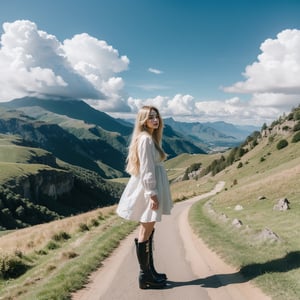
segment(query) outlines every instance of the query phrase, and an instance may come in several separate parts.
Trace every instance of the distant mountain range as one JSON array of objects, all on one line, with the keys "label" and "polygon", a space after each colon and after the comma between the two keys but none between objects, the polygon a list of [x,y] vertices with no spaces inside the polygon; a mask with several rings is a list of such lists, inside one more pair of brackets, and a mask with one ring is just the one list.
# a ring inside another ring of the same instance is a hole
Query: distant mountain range
[{"label": "distant mountain range", "polygon": [[[42,121],[49,124],[55,124],[80,140],[79,144],[84,143],[83,147],[87,147],[86,143],[92,144],[93,147],[92,152],[99,152],[99,144],[100,140],[102,152],[95,156],[109,166],[113,163],[113,167],[120,171],[122,169],[120,165],[116,166],[115,159],[112,160],[108,157],[116,157],[113,153],[118,152],[118,156],[123,162],[126,152],[129,138],[133,127],[132,120],[126,120],[116,119],[103,112],[96,110],[81,100],[61,98],[57,100],[49,99],[41,99],[31,97],[27,97],[0,104],[3,108],[19,110],[36,121]],[[223,122],[210,122],[206,123],[194,122],[180,122],[176,121],[172,118],[163,119],[165,124],[163,146],[165,150],[171,158],[181,153],[205,153],[215,151],[219,149],[234,147],[244,141],[246,137],[260,128],[253,126],[239,126]],[[75,152],[77,147],[73,147]]]},{"label": "distant mountain range", "polygon": [[180,132],[184,134],[186,138],[190,138],[192,140],[197,144],[200,145],[208,152],[214,151],[220,149],[229,148],[237,146],[245,140],[247,136],[248,136],[255,131],[260,130],[258,127],[252,126],[239,126],[224,122],[210,122],[206,123],[194,122],[180,122],[176,121],[172,118],[168,118],[163,121],[170,126],[175,130]]},{"label": "distant mountain range", "polygon": [[[83,101],[74,99],[62,99],[58,100],[48,99],[42,99],[26,97],[1,104],[2,109],[0,112],[0,133],[8,133],[21,136],[25,144],[33,147],[42,148],[50,152],[59,159],[68,163],[82,167],[96,172],[105,178],[120,177],[125,176],[124,167],[130,136],[132,132],[133,126],[130,122],[122,121],[116,119],[103,112],[94,109]],[[190,139],[186,139],[183,133],[174,131],[172,127],[166,125],[164,132],[163,146],[170,158],[174,157],[182,153],[207,153],[202,148]]]},{"label": "distant mountain range", "polygon": [[[104,206],[115,204],[118,200],[124,187],[122,183],[107,179],[129,176],[125,172],[125,162],[130,138],[133,128],[132,120],[126,120],[116,119],[103,112],[96,110],[83,101],[75,99],[42,99],[27,97],[0,104],[0,221],[0,228],[14,229],[41,223]],[[237,145],[244,141],[250,131],[244,131],[230,124],[223,123],[220,130],[217,123],[206,124],[177,122],[172,119],[165,119],[163,147],[171,159],[183,153],[197,154],[210,152],[214,150]]]}]

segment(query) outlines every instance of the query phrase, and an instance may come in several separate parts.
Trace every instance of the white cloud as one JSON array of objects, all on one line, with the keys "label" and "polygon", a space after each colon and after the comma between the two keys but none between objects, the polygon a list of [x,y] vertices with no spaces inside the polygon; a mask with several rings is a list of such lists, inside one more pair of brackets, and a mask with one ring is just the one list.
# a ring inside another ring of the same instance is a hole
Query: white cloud
[{"label": "white cloud", "polygon": [[[265,122],[269,124],[277,118],[281,114],[281,110],[275,107],[266,107],[254,105],[252,101],[241,101],[239,97],[234,97],[223,101],[219,100],[203,101],[196,100],[195,98],[190,95],[178,94],[171,98],[166,96],[158,96],[153,98],[143,99],[137,99],[129,96],[128,103],[132,113],[131,117],[133,117],[141,106],[146,105],[155,105],[159,110],[163,117],[174,117],[176,120],[188,122],[192,122],[223,121],[234,124],[255,125],[259,127]],[[118,117],[122,117],[122,115],[118,113]]]},{"label": "white cloud", "polygon": [[247,66],[244,73],[245,81],[238,82],[231,86],[224,88],[224,91],[234,93],[243,93],[254,94],[250,103],[255,106],[274,107],[285,109],[290,109],[292,105],[297,106],[300,102],[300,30],[292,30],[288,29],[283,31],[278,34],[276,39],[267,39],[260,45],[261,53],[258,57],[258,60],[251,65]]},{"label": "white cloud", "polygon": [[136,86],[137,87],[143,90],[147,91],[164,90],[170,89],[170,87],[165,85],[159,84],[141,84]]},{"label": "white cloud", "polygon": [[158,69],[153,68],[149,67],[151,68],[148,68],[148,71],[155,74],[161,74],[164,72]]},{"label": "white cloud", "polygon": [[[259,126],[266,122],[271,122],[284,112],[289,112],[291,108],[300,105],[300,30],[285,30],[279,33],[275,39],[267,39],[260,47],[261,53],[253,64],[246,67],[244,75],[245,80],[224,88],[224,92],[250,94],[250,101],[242,100],[238,97],[232,97],[226,100],[203,100],[195,99],[192,95],[179,93],[173,96],[158,96],[146,99],[128,97],[125,92],[125,84],[123,78],[118,74],[127,70],[129,65],[129,59],[125,56],[120,56],[117,50],[103,41],[84,33],[76,35],[60,43],[56,37],[38,29],[35,23],[25,20],[20,20],[12,23],[4,23],[0,46],[0,101],[8,101],[12,99],[29,95],[39,96],[48,95],[53,97],[61,96],[84,99],[92,106],[100,110],[121,116],[122,111],[127,117],[130,113],[135,114],[141,106],[147,104],[157,106],[164,117],[172,116],[176,119],[184,121],[198,121],[203,122],[221,120],[238,124],[254,124]],[[158,85],[150,85],[138,86],[146,90],[165,90],[169,88],[162,83]],[[164,72],[150,67],[148,71],[158,75]]]},{"label": "white cloud", "polygon": [[[19,97],[30,95],[40,95],[61,96],[84,99],[96,99],[109,109],[115,110],[112,103],[117,107],[128,110],[128,106],[124,103],[123,79],[114,75],[128,69],[129,59],[125,56],[120,56],[117,50],[105,42],[92,37],[85,33],[77,35],[61,43],[56,37],[38,29],[35,23],[27,20],[19,20],[12,23],[4,23],[1,39],[0,58],[0,83],[3,88],[0,91],[0,101],[7,101]],[[101,107],[100,103],[92,102],[97,106]],[[107,104],[112,99],[111,103]]]},{"label": "white cloud", "polygon": [[172,116],[179,120],[186,121],[216,121],[221,120],[237,124],[251,124],[260,126],[264,123],[271,123],[285,112],[288,113],[292,107],[297,107],[300,103],[300,30],[284,30],[277,35],[276,39],[268,39],[261,44],[261,53],[253,64],[247,66],[244,74],[245,80],[224,88],[225,92],[245,94],[249,94],[249,100],[242,100],[238,97],[233,97],[226,100],[220,100],[202,101],[195,99],[190,95],[177,94],[172,98],[164,96],[158,96],[151,99],[136,99],[130,98],[129,104],[133,111],[137,110],[139,106],[146,104],[157,106],[163,115],[168,116]]}]

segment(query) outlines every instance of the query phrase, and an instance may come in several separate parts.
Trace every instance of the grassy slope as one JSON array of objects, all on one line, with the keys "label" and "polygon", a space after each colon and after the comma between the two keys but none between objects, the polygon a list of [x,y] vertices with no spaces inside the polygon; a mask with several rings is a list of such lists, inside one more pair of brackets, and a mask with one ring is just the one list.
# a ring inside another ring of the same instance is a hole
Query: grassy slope
[{"label": "grassy slope", "polygon": [[[71,292],[82,287],[86,282],[89,274],[100,266],[102,261],[116,248],[121,240],[136,227],[136,223],[130,222],[125,222],[114,214],[115,206],[99,209],[87,213],[46,224],[39,225],[24,229],[1,236],[0,241],[1,254],[0,259],[6,254],[17,255],[31,267],[26,273],[16,279],[6,280],[0,279],[0,299],[46,299],[71,299]],[[65,239],[58,239],[66,234],[69,237]]]},{"label": "grassy slope", "polygon": [[[300,188],[299,184],[300,166],[300,143],[294,144],[289,143],[289,147],[279,150],[275,148],[280,136],[272,144],[265,140],[242,158],[243,166],[237,169],[238,162],[215,177],[218,180],[223,180],[227,183],[225,190],[212,198],[204,205],[200,203],[195,204],[190,214],[191,221],[196,232],[205,240],[208,245],[218,253],[228,262],[241,269],[241,271],[249,280],[253,280],[275,299],[299,299],[300,291],[300,241],[299,237],[300,227],[299,219],[300,211]],[[287,211],[274,211],[273,206],[282,198],[287,198],[291,204],[291,209]],[[259,238],[261,233],[266,227],[279,237],[278,241]],[[231,222],[235,219],[242,221],[243,225],[239,228],[234,227]],[[243,210],[235,210],[236,205],[241,205]],[[267,197],[263,200],[257,200],[261,196]]]},{"label": "grassy slope", "polygon": [[28,160],[29,162],[32,157],[39,157],[43,156],[49,152],[42,149],[26,147],[16,145],[15,142],[18,142],[18,137],[10,135],[4,135],[0,134],[0,170],[1,168],[0,177],[0,181],[1,185],[4,181],[23,175],[25,173],[35,173],[39,170],[44,169],[51,169],[51,167],[45,165],[37,164],[28,164]]},{"label": "grassy slope", "polygon": [[195,180],[181,181],[175,182],[177,177],[182,176],[187,168],[195,163],[201,163],[202,168],[206,167],[215,159],[220,158],[221,154],[208,155],[202,154],[183,154],[176,157],[165,162],[165,166],[167,171],[168,177],[171,182],[171,191],[172,197],[174,201],[181,201],[186,199],[209,191],[213,188],[216,183],[215,179],[207,176],[201,180]]},{"label": "grassy slope", "polygon": [[[172,193],[185,195],[202,193],[210,190],[217,181],[222,180],[226,182],[225,190],[207,201],[209,205],[199,202],[194,205],[190,213],[190,219],[196,233],[200,235],[208,245],[223,257],[226,261],[239,268],[248,279],[253,280],[275,299],[295,300],[299,298],[300,271],[299,267],[300,255],[299,222],[298,217],[300,213],[299,185],[300,143],[292,144],[281,150],[276,149],[277,139],[270,145],[266,139],[250,152],[242,157],[243,167],[237,168],[238,162],[214,177],[207,176],[199,180],[193,180],[171,184]],[[30,257],[34,257],[35,252],[45,248],[55,232],[59,232],[66,229],[70,230],[71,240],[62,244],[58,250],[51,251],[41,258],[33,258],[35,266],[30,273],[30,281],[26,274],[18,279],[6,282],[3,290],[4,282],[0,283],[1,296],[15,295],[19,293],[18,299],[25,299],[33,295],[38,299],[61,299],[50,293],[56,290],[64,293],[66,300],[71,290],[78,289],[83,283],[87,275],[92,269],[91,265],[98,265],[101,261],[135,225],[126,223],[125,231],[120,230],[123,226],[119,219],[109,212],[105,222],[101,220],[101,226],[96,227],[84,233],[78,233],[78,227],[80,223],[92,224],[91,220],[97,218],[98,211],[71,218],[42,225],[7,234],[0,238],[0,246],[3,250],[13,252],[17,249]],[[205,166],[221,154],[214,155],[182,155],[165,163],[170,179],[173,180],[184,173],[185,169],[194,163],[201,162]],[[72,264],[73,260],[69,257],[74,251],[78,261],[86,261],[91,248],[81,248],[89,245],[98,249],[94,255],[89,267],[85,265],[85,272],[76,280],[71,282],[67,280],[69,272],[79,272],[70,267],[78,264],[82,267],[80,262]],[[284,212],[273,211],[273,207],[277,200],[285,196],[291,201],[291,210]],[[259,239],[258,235],[266,227],[276,233],[281,239],[277,242]],[[110,238],[98,239],[92,242],[99,233],[108,231],[112,238],[110,227],[117,227],[117,234],[112,243]],[[240,228],[235,228],[230,224],[235,217],[245,224]],[[237,204],[242,205],[244,210],[238,211],[234,209]],[[228,217],[227,221],[221,221],[223,213]],[[259,201],[258,196],[266,196],[265,200]],[[71,219],[73,226],[65,224]],[[79,219],[89,215],[89,219]],[[62,268],[56,266],[62,262]],[[46,279],[38,280],[41,276]],[[110,249],[105,251],[106,245]]]}]

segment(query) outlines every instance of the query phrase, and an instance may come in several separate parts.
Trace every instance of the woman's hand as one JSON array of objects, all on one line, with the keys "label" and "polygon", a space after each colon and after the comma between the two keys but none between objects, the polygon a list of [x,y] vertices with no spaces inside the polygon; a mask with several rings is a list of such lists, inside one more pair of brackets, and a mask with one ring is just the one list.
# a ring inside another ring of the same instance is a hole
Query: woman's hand
[{"label": "woman's hand", "polygon": [[153,210],[157,210],[159,206],[159,202],[156,195],[152,196],[150,198],[150,208]]}]

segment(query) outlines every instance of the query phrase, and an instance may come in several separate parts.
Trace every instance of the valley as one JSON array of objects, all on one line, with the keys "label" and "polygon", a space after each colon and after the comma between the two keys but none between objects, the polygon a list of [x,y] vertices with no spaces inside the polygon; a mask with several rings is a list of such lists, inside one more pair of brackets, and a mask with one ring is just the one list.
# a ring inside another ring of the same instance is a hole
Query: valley
[{"label": "valley", "polygon": [[[11,129],[0,135],[1,223],[1,231],[0,242],[2,266],[0,284],[0,299],[32,299],[33,292],[37,299],[55,299],[58,295],[67,298],[70,293],[84,285],[90,273],[100,266],[102,262],[137,225],[120,220],[114,213],[116,204],[126,181],[120,169],[114,168],[107,163],[96,163],[100,170],[93,169],[94,164],[76,165],[63,160],[59,151],[50,147],[56,143],[43,140],[51,135],[49,131],[43,131],[44,121],[34,119],[33,112],[30,117],[19,112],[19,121],[12,122],[16,112],[5,109],[1,110],[1,128]],[[184,148],[174,148],[175,155],[164,163],[169,177],[173,201],[177,203],[211,191],[220,180],[226,182],[223,190],[203,201],[194,203],[189,212],[188,219],[196,235],[200,238],[227,263],[239,270],[240,274],[276,300],[286,299],[297,300],[300,293],[299,244],[300,192],[299,188],[300,144],[299,132],[300,108],[295,108],[289,115],[276,121],[263,131],[249,135],[242,143],[226,151],[217,153],[188,153],[185,149],[197,149],[186,141]],[[80,133],[83,140],[98,139],[89,129],[93,125],[60,117],[60,122],[69,125],[69,131]],[[82,151],[67,139],[61,150],[67,147],[70,155],[74,146],[78,154],[95,163],[97,154]],[[121,145],[126,136],[116,132],[111,147],[116,147],[123,159],[126,151],[115,145]],[[282,198],[287,198],[290,203],[290,209],[283,211],[274,211],[274,205]],[[60,178],[60,173],[70,177],[70,183],[59,189],[56,180]],[[267,229],[279,238],[274,240],[261,234]],[[40,176],[44,173],[47,180],[32,181],[31,176]],[[45,118],[53,120],[54,116],[41,110]],[[37,147],[37,140],[44,144],[47,148]],[[17,128],[22,128],[23,135],[18,133]],[[46,195],[39,194],[40,190],[47,191]],[[100,132],[108,139],[109,133]],[[170,145],[179,145],[174,140]],[[76,129],[69,124],[80,126]],[[77,272],[78,276],[69,276]]]}]

